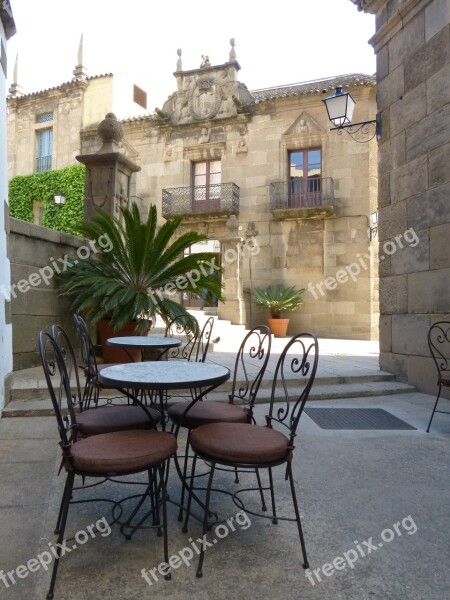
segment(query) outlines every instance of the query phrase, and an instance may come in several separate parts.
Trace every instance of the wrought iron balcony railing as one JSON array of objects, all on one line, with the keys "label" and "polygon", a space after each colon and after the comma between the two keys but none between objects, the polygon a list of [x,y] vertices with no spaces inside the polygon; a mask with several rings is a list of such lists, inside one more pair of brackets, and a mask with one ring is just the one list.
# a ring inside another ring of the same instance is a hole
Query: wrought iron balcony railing
[{"label": "wrought iron balcony railing", "polygon": [[212,214],[239,214],[239,187],[234,183],[223,183],[221,184],[212,184],[208,186],[192,186],[162,189],[162,214],[166,217],[181,215],[201,214],[205,215]]},{"label": "wrought iron balcony railing", "polygon": [[36,160],[36,172],[44,172],[52,169],[52,156],[43,156],[41,157],[37,157]]},{"label": "wrought iron balcony railing", "polygon": [[332,178],[321,178],[311,177],[309,178],[295,178],[289,181],[281,182],[275,182],[270,184],[270,201],[272,210],[301,209],[317,209],[324,208],[329,209],[333,207],[334,201],[334,182]]}]

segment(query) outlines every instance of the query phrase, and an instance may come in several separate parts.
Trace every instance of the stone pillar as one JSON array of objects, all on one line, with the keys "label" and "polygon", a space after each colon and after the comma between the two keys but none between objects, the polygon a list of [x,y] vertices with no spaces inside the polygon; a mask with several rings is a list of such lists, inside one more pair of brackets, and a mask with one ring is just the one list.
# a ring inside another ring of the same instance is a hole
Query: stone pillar
[{"label": "stone pillar", "polygon": [[92,218],[96,208],[100,208],[114,215],[119,216],[119,208],[123,206],[129,206],[130,200],[133,173],[140,171],[140,167],[123,155],[119,150],[118,144],[123,137],[122,127],[113,113],[108,113],[105,118],[100,124],[97,131],[103,143],[98,153],[82,155],[76,157],[79,162],[86,165],[85,201],[84,210],[84,217],[87,221]]},{"label": "stone pillar", "polygon": [[229,320],[234,324],[246,324],[246,313],[243,292],[242,276],[243,238],[237,235],[239,224],[235,215],[231,215],[227,222],[227,227],[230,231],[225,238],[219,238],[221,245],[221,260],[223,269],[222,276],[224,302],[218,304],[218,314],[219,318]]}]

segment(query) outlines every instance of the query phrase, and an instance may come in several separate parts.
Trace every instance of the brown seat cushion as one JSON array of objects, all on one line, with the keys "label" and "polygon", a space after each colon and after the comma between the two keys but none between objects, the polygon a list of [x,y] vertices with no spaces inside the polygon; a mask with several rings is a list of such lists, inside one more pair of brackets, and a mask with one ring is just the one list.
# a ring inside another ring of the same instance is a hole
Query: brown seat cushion
[{"label": "brown seat cushion", "polygon": [[109,476],[137,472],[141,470],[145,470],[166,460],[176,452],[177,444],[175,436],[167,432],[134,430],[136,431],[121,431],[93,436],[81,439],[73,444],[71,450],[74,470],[83,473]]},{"label": "brown seat cushion", "polygon": [[88,409],[76,415],[76,419],[79,433],[83,436],[95,435],[117,431],[143,429],[152,429],[160,420],[160,413],[154,409],[148,409],[152,417],[152,421],[140,406],[128,405],[114,406],[105,406]]},{"label": "brown seat cushion", "polygon": [[254,465],[267,463],[277,463],[287,457],[289,448],[289,439],[283,434],[271,428],[251,424],[233,423],[215,423],[199,427],[191,432],[189,440],[194,450],[206,457],[221,462]]},{"label": "brown seat cushion", "polygon": [[[249,413],[247,409],[242,407],[227,403],[208,401],[198,401],[189,411],[183,420],[183,426],[191,429],[205,424],[221,422],[242,423],[249,423]],[[169,407],[167,412],[170,419],[177,424],[179,424],[184,412],[190,403],[178,403]]]},{"label": "brown seat cushion", "polygon": [[450,372],[446,371],[442,371],[444,372],[440,372],[440,383],[445,386],[450,386]]}]

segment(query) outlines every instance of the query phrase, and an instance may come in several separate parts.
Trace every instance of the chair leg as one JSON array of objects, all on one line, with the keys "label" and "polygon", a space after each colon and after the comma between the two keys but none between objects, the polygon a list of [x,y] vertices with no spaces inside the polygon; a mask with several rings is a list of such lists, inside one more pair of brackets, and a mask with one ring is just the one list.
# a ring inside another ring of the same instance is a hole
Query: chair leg
[{"label": "chair leg", "polygon": [[262,485],[260,476],[259,469],[255,469],[255,472],[257,480],[259,490],[261,498],[262,511],[267,511],[267,507],[265,501]]},{"label": "chair leg", "polygon": [[272,509],[272,521],[273,525],[278,523],[276,512],[275,496],[274,492],[273,479],[272,472],[272,468],[268,468],[269,477],[269,481],[271,497]]},{"label": "chair leg", "polygon": [[[59,534],[61,522],[62,515],[66,500],[66,498],[69,486],[69,479],[66,475],[66,479],[65,483],[62,497],[58,516],[54,532],[55,535]],[[71,493],[70,492],[69,500],[70,502],[71,497]]]},{"label": "chair leg", "polygon": [[239,482],[239,478],[238,469],[239,468],[235,467],[235,483],[238,484]]},{"label": "chair leg", "polygon": [[[168,542],[168,531],[167,508],[167,497],[165,481],[165,464],[163,464],[158,467],[159,472],[159,476],[161,483],[162,512],[163,522],[163,533],[164,557],[164,561],[167,565],[169,563]],[[166,580],[171,580],[171,574],[170,572],[165,575]]]},{"label": "chair leg", "polygon": [[[193,459],[193,463],[191,469],[190,483],[189,485],[187,506],[185,510],[185,519],[182,530],[185,534],[188,529],[188,521],[189,521],[191,505],[193,488],[194,484],[195,473],[197,460],[197,455],[195,454]],[[186,478],[184,481],[186,482]]]},{"label": "chair leg", "polygon": [[290,485],[292,497],[296,518],[302,551],[303,557],[303,568],[305,569],[309,568],[309,564],[307,558],[306,549],[301,523],[300,514],[297,502],[294,482],[292,472],[291,465],[292,464],[288,463],[287,468],[287,474],[289,478]]},{"label": "chair leg", "polygon": [[63,541],[71,497],[75,475],[72,471],[67,474],[67,489],[65,489],[64,500],[59,527],[59,533],[56,545],[57,547],[55,561],[54,561],[49,591],[47,595],[47,600],[53,600],[54,596],[54,590],[61,552],[62,548],[61,547]]},{"label": "chair leg", "polygon": [[[166,476],[166,465],[164,464],[162,468],[164,479],[159,485],[158,480],[158,474],[162,471],[158,468],[151,469],[150,475],[152,479],[151,484],[150,497],[153,516],[153,524],[159,526],[157,530],[157,536],[160,537],[163,535],[164,525],[164,514],[163,517],[163,530],[161,530],[159,494],[161,490],[161,495],[165,494]],[[165,497],[161,501],[166,501]]]},{"label": "chair leg", "polygon": [[[185,450],[183,470],[183,481],[186,481],[187,472],[189,455],[189,450],[190,446],[189,441],[189,431],[185,446]],[[182,485],[180,500],[180,507],[179,511],[178,520],[180,523],[183,519],[183,507],[185,495],[185,487],[186,486]]]},{"label": "chair leg", "polygon": [[[207,489],[205,503],[204,516],[203,520],[202,541],[204,540],[208,529],[209,506],[210,502],[211,491],[214,473],[216,464],[212,462],[209,476]],[[203,576],[202,570],[204,558],[204,548],[205,544],[202,544],[196,576],[199,578]]]},{"label": "chair leg", "polygon": [[440,383],[439,386],[438,393],[436,399],[428,426],[426,430],[427,434],[428,433],[438,404],[441,392],[442,387]]}]

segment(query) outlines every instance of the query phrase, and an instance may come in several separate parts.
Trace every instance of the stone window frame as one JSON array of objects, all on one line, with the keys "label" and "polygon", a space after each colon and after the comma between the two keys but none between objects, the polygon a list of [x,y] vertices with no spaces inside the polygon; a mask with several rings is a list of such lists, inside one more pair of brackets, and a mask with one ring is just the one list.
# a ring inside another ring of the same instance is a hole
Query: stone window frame
[{"label": "stone window frame", "polygon": [[199,145],[183,149],[183,178],[186,186],[190,186],[192,183],[192,163],[205,161],[220,160],[222,168],[221,171],[223,176],[226,153],[226,145],[224,141],[220,143],[208,144]]},{"label": "stone window frame", "polygon": [[[55,118],[55,114],[57,106],[52,103],[38,106],[34,112],[34,118],[33,129],[34,141],[30,148],[33,148],[33,172],[44,172],[55,169],[54,159],[58,154],[58,150],[56,146],[57,132],[57,121]],[[38,151],[39,143],[39,134],[44,130],[52,130],[52,147],[51,164],[49,169],[41,170],[37,169],[37,159],[40,158]],[[38,118],[42,115],[49,115],[51,114],[53,118],[42,122],[38,122]]]},{"label": "stone window frame", "polygon": [[296,151],[304,151],[316,149],[321,149],[322,177],[326,177],[327,163],[327,158],[329,154],[329,136],[327,132],[322,132],[318,131],[316,132],[297,134],[285,134],[280,141],[279,150],[279,181],[287,181],[289,172],[289,152]]}]

